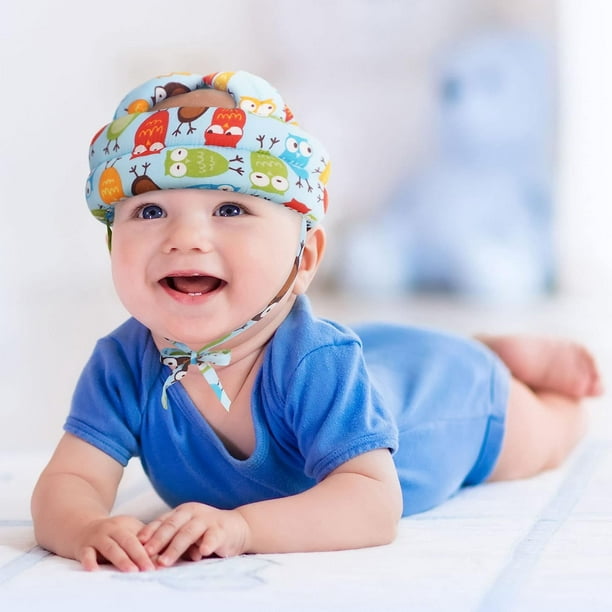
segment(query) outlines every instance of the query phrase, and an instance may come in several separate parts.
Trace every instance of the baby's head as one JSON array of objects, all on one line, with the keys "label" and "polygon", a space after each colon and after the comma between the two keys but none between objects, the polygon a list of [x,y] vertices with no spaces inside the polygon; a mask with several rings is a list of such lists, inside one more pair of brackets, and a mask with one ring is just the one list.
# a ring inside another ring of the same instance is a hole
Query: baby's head
[{"label": "baby's head", "polygon": [[327,207],[326,183],[329,172],[329,157],[321,144],[297,125],[290,110],[276,89],[261,78],[246,72],[220,72],[206,76],[178,73],[154,78],[129,93],[119,104],[112,122],[97,132],[90,145],[90,174],[87,181],[87,203],[94,216],[112,226],[115,204],[125,198],[158,189],[209,189],[243,193],[263,198],[292,209],[302,215],[309,230],[321,222]]},{"label": "baby's head", "polygon": [[[233,350],[241,340],[272,333],[290,310],[294,297],[308,289],[324,250],[325,238],[320,224],[327,207],[326,183],[330,168],[328,155],[321,144],[299,127],[279,93],[263,79],[245,72],[222,72],[206,76],[178,73],[154,78],[129,93],[120,103],[112,121],[97,132],[90,145],[90,174],[87,181],[87,203],[94,216],[111,227],[116,220],[112,255],[113,277],[119,296],[131,314],[150,329],[158,346],[187,347],[194,352],[199,345]],[[203,228],[215,227],[216,258],[203,260],[201,245],[168,249],[165,238],[194,237]],[[266,223],[209,224],[209,220],[227,216],[217,213],[219,207],[240,209],[246,203],[249,217]],[[170,223],[131,223],[145,214],[142,206],[181,221]],[[212,217],[203,219],[187,213],[206,209]],[[187,261],[185,253],[199,257]],[[252,327],[253,335],[242,335]],[[237,241],[236,248],[225,239]],[[240,231],[256,233],[240,236]],[[193,281],[203,284],[193,289]],[[204,220],[202,228],[194,226]]]}]

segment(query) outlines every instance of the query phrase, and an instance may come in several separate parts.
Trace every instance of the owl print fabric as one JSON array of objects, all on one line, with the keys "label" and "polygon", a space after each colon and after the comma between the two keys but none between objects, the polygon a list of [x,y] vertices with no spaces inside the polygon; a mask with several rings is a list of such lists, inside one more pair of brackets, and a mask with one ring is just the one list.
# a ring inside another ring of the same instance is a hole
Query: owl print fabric
[{"label": "owl print fabric", "polygon": [[[114,204],[127,197],[158,189],[195,188],[235,191],[265,198],[295,210],[304,216],[309,228],[321,222],[327,207],[326,185],[330,167],[328,154],[320,143],[297,125],[290,110],[277,90],[261,77],[241,72],[220,72],[205,76],[187,73],[174,73],[152,79],[130,92],[118,106],[112,122],[99,130],[90,144],[90,174],[87,181],[86,197],[90,211],[101,220],[112,225]],[[236,107],[181,107],[154,109],[154,105],[169,97],[202,88],[215,89],[229,93],[234,99]]]}]

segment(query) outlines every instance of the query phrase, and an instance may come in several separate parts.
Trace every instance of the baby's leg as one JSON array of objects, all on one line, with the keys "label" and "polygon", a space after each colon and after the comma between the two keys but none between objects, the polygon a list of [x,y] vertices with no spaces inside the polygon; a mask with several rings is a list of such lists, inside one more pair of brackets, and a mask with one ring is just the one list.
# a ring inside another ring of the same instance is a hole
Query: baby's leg
[{"label": "baby's leg", "polygon": [[601,379],[594,359],[585,347],[571,341],[528,336],[481,336],[477,338],[496,353],[507,366],[513,376],[509,396],[505,437],[498,462],[489,480],[502,480],[528,477],[560,465],[584,434],[586,429],[586,415],[580,401],[583,397],[600,395],[602,391]]},{"label": "baby's leg", "polygon": [[602,385],[598,369],[592,356],[584,346],[568,340],[522,335],[512,336],[478,336],[477,338],[497,354],[507,366],[514,377],[535,391],[549,391],[576,398],[600,395],[602,391]]},{"label": "baby's leg", "polygon": [[527,478],[545,470],[555,468],[561,464],[585,433],[586,427],[586,416],[580,400],[558,393],[545,391],[535,392],[516,379],[512,378],[507,411],[505,435],[498,461],[488,480],[493,481]]}]

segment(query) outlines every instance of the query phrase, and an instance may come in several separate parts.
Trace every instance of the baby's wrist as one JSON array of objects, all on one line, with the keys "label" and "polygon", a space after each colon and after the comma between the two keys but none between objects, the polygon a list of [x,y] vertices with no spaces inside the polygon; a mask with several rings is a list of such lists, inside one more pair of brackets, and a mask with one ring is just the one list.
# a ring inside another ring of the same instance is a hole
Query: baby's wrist
[{"label": "baby's wrist", "polygon": [[245,513],[241,506],[233,511],[237,516],[239,524],[240,540],[238,544],[239,551],[238,554],[253,553],[257,552],[253,547],[252,541],[253,541],[251,526]]}]

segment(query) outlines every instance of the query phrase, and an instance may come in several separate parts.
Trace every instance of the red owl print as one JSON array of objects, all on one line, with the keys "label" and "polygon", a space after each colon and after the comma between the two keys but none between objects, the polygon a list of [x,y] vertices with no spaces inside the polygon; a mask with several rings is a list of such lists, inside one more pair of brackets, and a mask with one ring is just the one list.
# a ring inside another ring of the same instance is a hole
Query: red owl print
[{"label": "red owl print", "polygon": [[246,112],[239,108],[219,108],[214,111],[210,126],[206,129],[204,137],[206,145],[232,147],[236,147],[243,135],[243,130],[246,119]]},{"label": "red owl print", "polygon": [[140,125],[135,134],[134,139],[134,146],[131,157],[135,158],[147,155],[156,154],[160,153],[165,147],[165,143],[169,120],[169,114],[167,110],[161,110],[152,114]]}]

